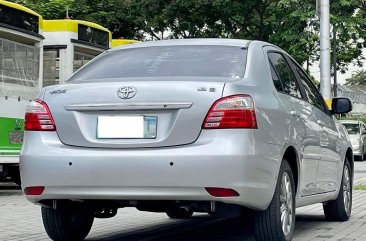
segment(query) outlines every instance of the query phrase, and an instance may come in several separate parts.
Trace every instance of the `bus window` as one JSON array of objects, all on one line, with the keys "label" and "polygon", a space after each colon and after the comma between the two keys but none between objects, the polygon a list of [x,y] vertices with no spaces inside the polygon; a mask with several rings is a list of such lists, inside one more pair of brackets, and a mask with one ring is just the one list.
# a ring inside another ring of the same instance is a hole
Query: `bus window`
[{"label": "bus window", "polygon": [[60,50],[58,49],[44,49],[43,56],[43,87],[51,85],[59,84],[60,75],[59,64],[59,54]]},{"label": "bus window", "polygon": [[[1,55],[0,57],[1,75],[0,82],[10,84],[3,86],[4,95],[9,97],[20,98],[29,100],[34,98],[38,92],[39,66],[40,63],[39,48],[29,45],[27,45],[0,38],[0,51]],[[33,87],[31,88],[22,88],[25,87]]]}]

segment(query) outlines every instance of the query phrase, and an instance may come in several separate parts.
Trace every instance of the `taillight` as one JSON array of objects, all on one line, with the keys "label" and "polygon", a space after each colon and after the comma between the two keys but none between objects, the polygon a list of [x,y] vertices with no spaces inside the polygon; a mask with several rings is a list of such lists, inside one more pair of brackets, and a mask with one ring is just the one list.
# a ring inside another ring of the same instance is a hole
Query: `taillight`
[{"label": "taillight", "polygon": [[45,102],[44,102],[40,100],[34,100],[27,106],[25,116],[25,130],[30,131],[55,131],[56,127],[53,119],[49,109]]},{"label": "taillight", "polygon": [[232,96],[224,97],[215,102],[211,107],[202,125],[202,129],[214,129],[237,128],[244,128],[255,129],[257,128],[257,124],[255,112],[254,102],[251,96],[247,95],[236,95]]}]

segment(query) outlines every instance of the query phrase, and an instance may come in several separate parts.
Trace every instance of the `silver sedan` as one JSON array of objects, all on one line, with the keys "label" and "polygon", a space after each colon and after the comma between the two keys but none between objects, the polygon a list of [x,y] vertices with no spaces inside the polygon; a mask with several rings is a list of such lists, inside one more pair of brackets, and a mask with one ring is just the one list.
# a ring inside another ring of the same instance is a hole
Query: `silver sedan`
[{"label": "silver sedan", "polygon": [[192,39],[140,43],[106,51],[78,71],[64,84],[44,88],[38,98],[27,106],[25,121],[25,138],[20,161],[22,186],[28,200],[42,206],[42,216],[47,233],[54,240],[83,240],[90,231],[94,218],[109,218],[115,215],[118,208],[135,207],[141,211],[164,212],[171,218],[190,218],[195,211],[217,215],[240,215],[244,209],[254,210],[255,237],[259,240],[291,240],[294,232],[296,207],[323,202],[325,217],[329,220],[347,221],[351,214],[352,200],[353,154],[346,130],[332,114],[349,112],[352,108],[351,100],[344,98],[334,98],[330,110],[315,86],[297,62],[280,48],[264,42],[222,39]]},{"label": "silver sedan", "polygon": [[352,120],[341,120],[341,122],[345,127],[349,135],[352,144],[354,156],[361,160],[366,160],[366,126],[362,121]]}]

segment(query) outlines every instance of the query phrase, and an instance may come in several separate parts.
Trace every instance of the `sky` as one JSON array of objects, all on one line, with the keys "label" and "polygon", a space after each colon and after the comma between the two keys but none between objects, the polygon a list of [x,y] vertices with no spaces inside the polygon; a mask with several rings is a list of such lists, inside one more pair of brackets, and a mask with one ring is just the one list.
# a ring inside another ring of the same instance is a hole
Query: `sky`
[{"label": "sky", "polygon": [[[343,85],[344,84],[346,79],[351,77],[356,71],[365,70],[366,70],[366,60],[363,60],[363,65],[362,67],[356,66],[355,65],[351,63],[348,67],[348,71],[344,74],[343,74],[338,71],[337,74],[337,82]],[[310,68],[310,74],[315,77],[316,80],[320,81],[320,71],[319,62],[315,62]],[[366,56],[366,49],[363,49],[363,55]],[[331,80],[333,84],[333,77]]]}]

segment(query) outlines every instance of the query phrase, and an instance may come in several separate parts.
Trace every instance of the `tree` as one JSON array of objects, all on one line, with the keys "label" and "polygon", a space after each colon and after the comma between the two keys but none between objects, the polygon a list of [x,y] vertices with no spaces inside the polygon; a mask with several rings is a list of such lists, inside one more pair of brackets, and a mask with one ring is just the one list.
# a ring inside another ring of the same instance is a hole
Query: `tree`
[{"label": "tree", "polygon": [[346,80],[346,85],[351,86],[359,85],[363,85],[366,86],[366,71],[364,70],[360,70],[362,71],[357,71],[356,74],[352,75],[352,77],[347,79]]},{"label": "tree", "polygon": [[332,24],[336,26],[337,49],[332,51],[337,53],[337,69],[344,73],[347,69],[347,65],[352,62],[356,63],[359,67],[363,66],[361,61],[365,58],[362,53],[362,49],[366,46],[366,42],[362,39],[366,39],[366,19],[365,12],[366,0],[349,0],[345,1],[341,0],[332,1],[331,6],[331,13],[332,11],[331,20]]},{"label": "tree", "polygon": [[[311,0],[209,0],[167,0],[163,3],[158,4],[153,0],[134,0],[142,6],[141,16],[152,29],[170,33],[170,37],[179,38],[208,37],[221,37],[253,39],[267,41],[279,46],[294,56],[297,61],[302,64],[306,63],[308,70],[312,62],[319,60],[319,20],[315,15],[315,2]],[[331,4],[331,22],[337,26],[337,47],[336,51],[337,57],[338,70],[345,73],[348,64],[354,61],[360,65],[363,58],[362,49],[365,45],[361,40],[366,38],[365,0],[333,0]],[[160,34],[156,38],[161,39]]]},{"label": "tree", "polygon": [[74,2],[74,0],[49,0],[45,1],[41,0],[42,1],[32,0],[15,0],[14,2],[24,5],[33,10],[39,13],[43,18],[48,19],[64,19],[66,15],[66,6],[71,6]]}]

